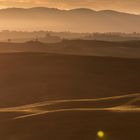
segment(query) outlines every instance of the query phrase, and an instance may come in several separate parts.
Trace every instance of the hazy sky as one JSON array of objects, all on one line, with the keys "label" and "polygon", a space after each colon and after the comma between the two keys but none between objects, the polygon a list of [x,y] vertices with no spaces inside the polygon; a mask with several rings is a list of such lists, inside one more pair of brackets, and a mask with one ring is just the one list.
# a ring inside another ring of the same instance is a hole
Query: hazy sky
[{"label": "hazy sky", "polygon": [[140,14],[140,0],[0,0],[0,8],[15,7],[33,7],[38,6],[52,7],[62,9],[69,9],[82,7],[85,8],[90,8],[96,10],[108,9],[122,11],[126,12],[130,12]]}]

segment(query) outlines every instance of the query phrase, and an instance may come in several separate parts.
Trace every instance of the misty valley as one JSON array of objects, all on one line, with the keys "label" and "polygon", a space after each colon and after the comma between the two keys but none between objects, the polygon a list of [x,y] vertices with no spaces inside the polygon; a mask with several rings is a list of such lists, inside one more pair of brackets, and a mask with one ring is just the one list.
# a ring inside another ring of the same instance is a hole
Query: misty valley
[{"label": "misty valley", "polygon": [[112,0],[108,1],[86,0],[80,1],[39,0],[29,1],[31,0],[13,1],[8,0],[6,1],[0,1],[0,93],[0,140],[140,140],[140,27],[139,29],[140,21],[139,6],[140,1],[129,1]]}]

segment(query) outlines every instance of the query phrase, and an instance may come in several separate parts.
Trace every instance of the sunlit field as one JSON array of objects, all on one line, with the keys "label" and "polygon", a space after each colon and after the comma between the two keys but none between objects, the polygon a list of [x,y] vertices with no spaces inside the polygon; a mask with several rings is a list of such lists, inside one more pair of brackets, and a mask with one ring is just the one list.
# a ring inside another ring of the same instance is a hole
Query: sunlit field
[{"label": "sunlit field", "polygon": [[140,0],[107,0],[79,0],[77,1],[71,0],[0,0],[0,140],[140,140],[140,26]]}]

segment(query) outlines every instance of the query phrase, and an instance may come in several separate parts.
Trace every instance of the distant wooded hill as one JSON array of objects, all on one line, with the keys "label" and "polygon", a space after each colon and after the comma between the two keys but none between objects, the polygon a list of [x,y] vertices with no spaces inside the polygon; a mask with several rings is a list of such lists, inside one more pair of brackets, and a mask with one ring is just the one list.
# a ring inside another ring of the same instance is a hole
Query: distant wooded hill
[{"label": "distant wooded hill", "polygon": [[139,29],[140,21],[140,15],[136,15],[132,14],[124,13],[119,12],[110,10],[98,11],[92,11],[94,10],[80,8],[80,9],[65,10],[61,10],[52,8],[37,7],[35,8],[31,8],[27,9],[17,8],[1,9],[0,12],[0,27],[1,29],[22,30],[44,30],[63,31],[84,32],[140,32],[140,27]]},{"label": "distant wooded hill", "polygon": [[21,52],[25,52],[48,53],[63,54],[78,55],[82,55],[87,56],[85,55],[94,56],[105,56],[129,58],[140,58],[140,41],[122,41],[112,42],[106,41],[88,40],[63,40],[63,41],[58,43],[54,43],[44,44],[36,40],[37,41],[31,41],[24,43],[0,43],[0,53],[6,53]]}]

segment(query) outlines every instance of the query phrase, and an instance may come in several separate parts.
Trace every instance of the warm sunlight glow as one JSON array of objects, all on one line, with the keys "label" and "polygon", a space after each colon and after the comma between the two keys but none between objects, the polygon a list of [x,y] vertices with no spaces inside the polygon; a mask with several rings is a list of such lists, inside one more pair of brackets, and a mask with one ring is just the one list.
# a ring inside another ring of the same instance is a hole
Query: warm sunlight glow
[{"label": "warm sunlight glow", "polygon": [[97,135],[99,138],[103,138],[105,134],[104,133],[103,131],[99,131],[98,130]]}]

